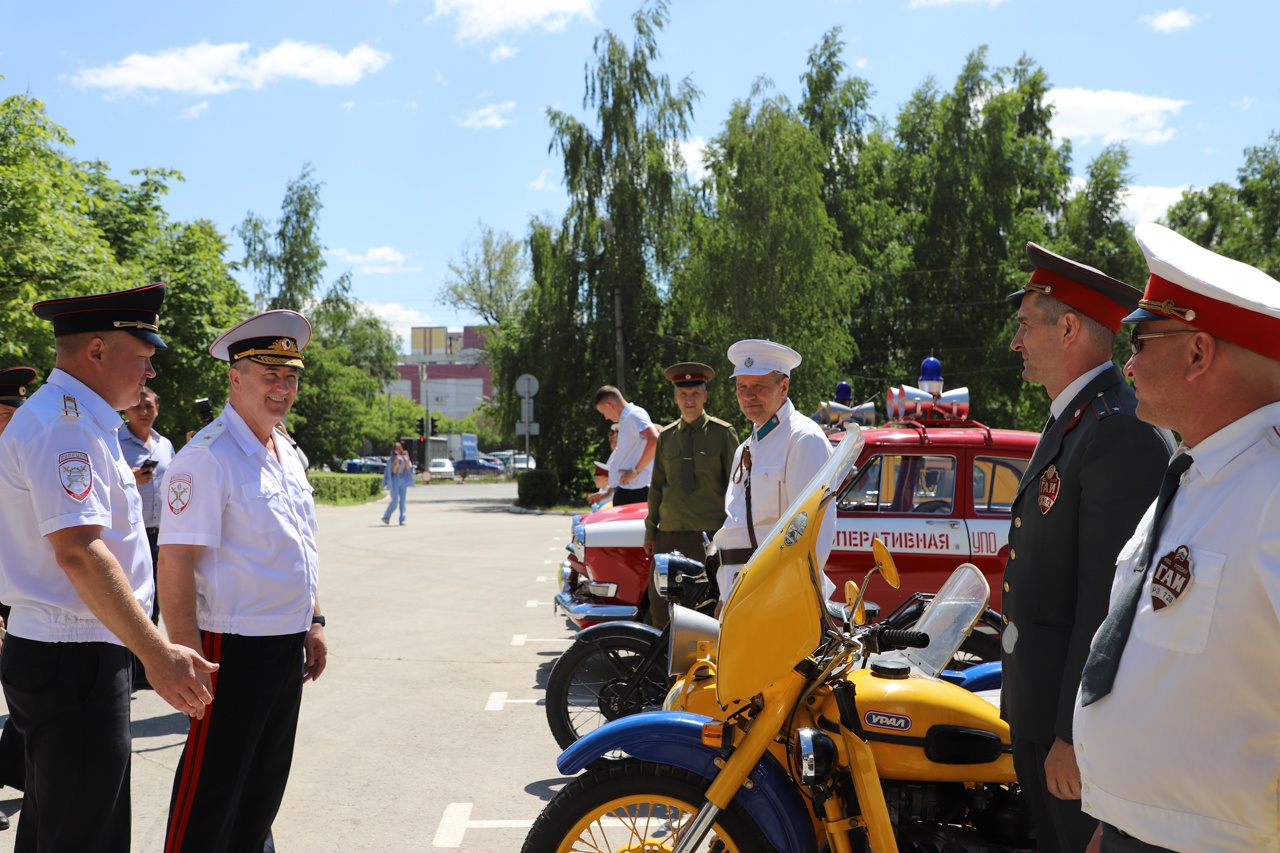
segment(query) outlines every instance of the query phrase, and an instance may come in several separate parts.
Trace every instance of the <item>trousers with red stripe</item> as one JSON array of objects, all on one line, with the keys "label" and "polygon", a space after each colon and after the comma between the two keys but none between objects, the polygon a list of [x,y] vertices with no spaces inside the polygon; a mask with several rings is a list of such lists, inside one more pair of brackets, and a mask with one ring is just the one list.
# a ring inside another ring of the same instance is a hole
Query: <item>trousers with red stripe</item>
[{"label": "trousers with red stripe", "polygon": [[203,632],[203,656],[221,666],[212,676],[214,697],[202,720],[193,720],[175,777],[164,853],[214,853],[218,851],[271,851],[271,825],[278,811],[288,779],[301,700],[305,634],[259,637]]}]

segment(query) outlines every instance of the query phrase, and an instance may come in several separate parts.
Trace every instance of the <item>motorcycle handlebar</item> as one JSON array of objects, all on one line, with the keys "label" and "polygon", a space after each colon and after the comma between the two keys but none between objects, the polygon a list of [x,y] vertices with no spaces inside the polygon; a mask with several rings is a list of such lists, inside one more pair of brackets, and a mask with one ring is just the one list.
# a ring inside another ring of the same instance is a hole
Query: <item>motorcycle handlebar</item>
[{"label": "motorcycle handlebar", "polygon": [[926,648],[929,643],[929,637],[927,633],[911,630],[884,628],[878,632],[878,643],[880,651],[887,651],[893,649],[916,648]]}]

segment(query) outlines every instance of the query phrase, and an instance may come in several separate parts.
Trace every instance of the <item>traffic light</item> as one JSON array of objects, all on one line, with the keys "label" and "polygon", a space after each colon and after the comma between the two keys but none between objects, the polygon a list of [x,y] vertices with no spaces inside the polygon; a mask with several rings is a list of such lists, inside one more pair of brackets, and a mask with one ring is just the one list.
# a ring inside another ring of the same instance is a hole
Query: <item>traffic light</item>
[{"label": "traffic light", "polygon": [[423,436],[426,435],[426,425],[425,418],[419,417],[417,420],[417,431],[419,436]]},{"label": "traffic light", "polygon": [[440,417],[436,416],[432,416],[430,419],[430,430],[429,435],[433,436],[437,434],[439,426],[438,422]]}]

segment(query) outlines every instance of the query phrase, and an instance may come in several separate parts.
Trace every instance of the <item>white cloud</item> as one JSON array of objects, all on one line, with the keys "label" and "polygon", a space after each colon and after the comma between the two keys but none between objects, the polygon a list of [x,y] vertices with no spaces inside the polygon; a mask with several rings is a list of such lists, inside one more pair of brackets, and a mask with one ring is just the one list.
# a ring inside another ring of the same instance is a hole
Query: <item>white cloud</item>
[{"label": "white cloud", "polygon": [[1246,95],[1237,101],[1231,102],[1230,106],[1243,112],[1252,109],[1255,103],[1254,97]]},{"label": "white cloud", "polygon": [[190,106],[180,112],[179,117],[183,119],[196,119],[207,111],[209,105],[207,100]]},{"label": "white cloud", "polygon": [[854,67],[860,70],[866,69],[869,64],[869,60],[865,57],[860,57],[855,59],[853,63]]},{"label": "white cloud", "polygon": [[344,248],[325,250],[325,254],[335,257],[339,262],[356,266],[358,272],[368,274],[386,274],[421,271],[421,267],[405,267],[406,255],[389,246],[373,247],[362,254],[351,252]]},{"label": "white cloud", "polygon": [[691,180],[696,183],[702,181],[708,174],[703,158],[706,145],[705,140],[699,135],[679,144],[679,149],[681,156],[685,163],[686,172]]},{"label": "white cloud", "polygon": [[527,186],[536,191],[551,191],[556,189],[557,183],[548,180],[551,170],[548,168],[541,171],[537,178]]},{"label": "white cloud", "polygon": [[1143,23],[1147,24],[1155,31],[1165,33],[1188,29],[1199,19],[1182,8],[1170,10],[1158,12],[1153,15],[1146,15],[1139,19]]},{"label": "white cloud", "polygon": [[344,101],[339,105],[340,109],[345,110],[353,110],[356,106],[356,101]]},{"label": "white cloud", "polygon": [[1130,186],[1125,196],[1125,203],[1121,213],[1123,218],[1133,223],[1152,222],[1164,217],[1168,208],[1181,199],[1183,193],[1189,186],[1169,187],[1147,186]]},{"label": "white cloud", "polygon": [[491,51],[489,57],[492,62],[500,62],[512,58],[517,55],[518,49],[510,46],[504,43],[501,43]]},{"label": "white cloud", "polygon": [[1176,130],[1166,124],[1190,102],[1110,90],[1089,90],[1075,87],[1052,89],[1047,98],[1054,106],[1054,116],[1051,123],[1054,134],[1078,142],[1088,143],[1099,137],[1106,144],[1122,141],[1144,144],[1155,144],[1171,141]]},{"label": "white cloud", "polygon": [[82,69],[71,80],[78,87],[106,89],[113,94],[127,94],[147,89],[208,95],[216,95],[243,88],[259,89],[286,79],[304,80],[319,85],[352,85],[368,74],[376,73],[390,61],[390,55],[362,43],[344,55],[328,47],[285,39],[273,48],[250,55],[251,46],[245,42],[214,45],[203,42],[150,55],[135,53],[118,62],[96,68]]},{"label": "white cloud", "polygon": [[987,5],[993,8],[1008,0],[911,0],[909,8],[937,7],[961,5]]},{"label": "white cloud", "polygon": [[367,309],[377,317],[390,325],[400,340],[400,350],[407,353],[412,327],[428,327],[438,325],[428,314],[402,305],[396,302],[381,303],[371,302],[361,302],[362,306]]},{"label": "white cloud", "polygon": [[509,101],[498,104],[494,104],[472,111],[465,119],[458,121],[459,126],[471,128],[500,128],[516,121],[509,117],[516,105],[514,101]]},{"label": "white cloud", "polygon": [[436,18],[454,16],[457,21],[456,39],[461,42],[471,42],[494,38],[511,31],[525,31],[535,28],[550,32],[562,30],[576,18],[594,22],[599,0],[435,0],[434,13],[428,18],[428,22]]}]

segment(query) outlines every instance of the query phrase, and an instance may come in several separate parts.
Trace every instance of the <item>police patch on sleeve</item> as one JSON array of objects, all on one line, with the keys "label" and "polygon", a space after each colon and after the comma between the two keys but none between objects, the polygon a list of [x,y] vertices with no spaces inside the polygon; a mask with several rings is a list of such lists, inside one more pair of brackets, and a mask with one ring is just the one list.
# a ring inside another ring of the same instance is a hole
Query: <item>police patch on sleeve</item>
[{"label": "police patch on sleeve", "polygon": [[179,515],[189,506],[193,491],[193,484],[190,475],[185,473],[177,473],[170,478],[168,490],[167,503],[170,510],[174,515]]},{"label": "police patch on sleeve", "polygon": [[65,493],[74,500],[78,502],[83,502],[91,492],[93,475],[89,456],[83,451],[68,451],[59,454],[57,462],[60,481]]}]

